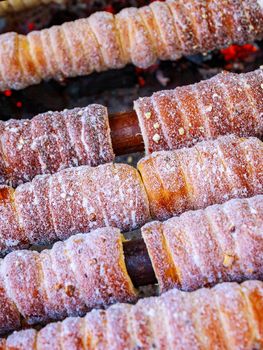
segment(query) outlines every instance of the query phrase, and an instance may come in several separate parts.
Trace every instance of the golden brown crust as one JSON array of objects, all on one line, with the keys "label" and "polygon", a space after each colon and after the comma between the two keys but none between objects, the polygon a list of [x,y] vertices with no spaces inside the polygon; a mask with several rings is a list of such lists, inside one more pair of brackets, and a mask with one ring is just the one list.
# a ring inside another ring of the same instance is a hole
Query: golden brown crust
[{"label": "golden brown crust", "polygon": [[170,150],[179,148],[192,146],[199,141],[207,139],[215,139],[219,136],[233,133],[242,137],[252,136],[261,137],[263,134],[263,107],[261,102],[263,98],[263,91],[262,87],[263,79],[263,69],[258,69],[256,71],[244,74],[222,73],[208,80],[202,81],[196,84],[187,86],[179,87],[173,90],[162,91],[154,93],[151,97],[140,98],[134,102],[134,107],[138,117],[142,132],[146,153],[150,153],[160,150]]},{"label": "golden brown crust", "polygon": [[19,243],[22,250],[27,244],[27,239],[23,229],[19,223],[18,214],[14,202],[14,195],[15,191],[13,188],[6,186],[0,186],[0,205],[1,227],[0,244],[3,249],[2,253],[4,254],[10,250],[14,247]]},{"label": "golden brown crust", "polygon": [[263,241],[261,235],[263,228],[263,196],[259,195],[248,199],[233,199],[221,205],[208,206],[205,210],[190,211],[183,213],[180,217],[175,217],[163,222],[152,222],[143,226],[142,233],[160,288],[162,292],[175,287],[188,291],[197,289],[203,286],[230,281],[241,281],[247,279],[263,279],[263,261],[262,257]]},{"label": "golden brown crust", "polygon": [[[8,350],[55,350],[63,348],[75,350],[81,350],[85,348],[92,350],[120,350],[125,349],[130,350],[140,348],[147,350],[156,349],[183,349],[218,350],[229,349],[230,344],[232,349],[257,349],[262,347],[262,337],[257,330],[262,329],[263,301],[263,283],[258,281],[249,281],[239,285],[235,283],[222,283],[211,289],[201,289],[192,293],[186,293],[176,290],[169,291],[161,296],[143,299],[133,306],[123,304],[111,306],[107,311],[94,310],[84,318],[70,318],[60,323],[50,324],[40,331],[28,330],[15,333],[3,341],[3,349]],[[114,327],[111,323],[114,318]],[[29,344],[26,348],[23,344]],[[111,318],[110,325],[107,323]]]},{"label": "golden brown crust", "polygon": [[51,3],[56,3],[61,4],[65,2],[65,0],[5,0],[0,2],[0,16],[8,15],[9,14],[20,11],[23,11],[37,6],[44,5]]},{"label": "golden brown crust", "polygon": [[11,253],[1,261],[0,280],[0,302],[2,306],[0,312],[0,330],[1,334],[20,328],[20,318],[23,318],[23,325],[43,324],[53,320],[59,320],[69,316],[84,315],[89,309],[101,307],[117,302],[127,302],[136,300],[136,293],[126,269],[122,244],[122,236],[117,228],[102,228],[85,235],[76,235],[63,242],[57,242],[51,250],[46,250],[40,253],[25,250]]},{"label": "golden brown crust", "polygon": [[100,12],[93,14],[88,18],[53,27],[37,32],[33,32],[25,36],[14,33],[8,33],[0,36],[0,90],[4,90],[9,88],[20,89],[47,79],[53,78],[59,80],[65,78],[113,68],[119,68],[131,63],[143,68],[149,67],[158,59],[177,59],[183,55],[189,55],[222,47],[234,42],[242,44],[252,40],[262,38],[263,16],[263,11],[257,0],[234,1],[226,0],[222,1],[216,0],[209,1],[206,5],[202,0],[168,0],[164,2],[155,2],[146,7],[140,8],[128,8],[115,15],[104,12]]},{"label": "golden brown crust", "polygon": [[149,220],[150,216],[147,196],[138,172],[133,168],[124,164],[106,164],[96,167],[81,166],[83,167],[65,169],[55,174],[38,176],[31,182],[18,186],[15,191],[9,187],[2,187],[0,194],[4,198],[0,202],[1,219],[0,224],[0,249],[2,255],[11,250],[20,249],[31,244],[49,244],[57,240],[63,240],[76,233],[84,233],[100,227],[109,226],[118,227],[122,230],[128,231],[137,228]]},{"label": "golden brown crust", "polygon": [[262,176],[263,160],[262,143],[259,139],[253,138],[239,138],[233,135],[224,136],[212,141],[205,141],[198,143],[191,148],[182,148],[175,151],[163,151],[157,152],[140,160],[138,164],[138,169],[140,172],[148,195],[152,217],[163,220],[175,214],[179,214],[186,210],[204,208],[209,205],[222,203],[227,200],[232,198],[245,197],[261,194],[263,181]]},{"label": "golden brown crust", "polygon": [[256,344],[256,348],[261,348],[263,345],[263,329],[262,316],[263,298],[263,294],[259,283],[255,281],[256,282],[250,282],[248,281],[243,283],[243,285],[242,292],[245,297],[247,301],[248,309],[248,315],[251,319],[253,321],[252,325],[253,325],[254,336],[257,340]]},{"label": "golden brown crust", "polygon": [[[102,57],[102,62],[104,62],[106,67],[117,68],[121,68],[125,63],[122,56],[122,50],[116,27],[114,15],[107,13],[100,13],[99,12],[92,14],[89,18],[89,23],[90,27],[99,46]],[[107,38],[107,41],[104,39]]]},{"label": "golden brown crust", "polygon": [[0,151],[1,176],[0,183],[15,186],[21,183],[31,181],[36,175],[43,174],[54,173],[65,168],[83,165],[96,166],[100,164],[113,161],[114,155],[111,143],[110,131],[107,110],[104,106],[92,104],[84,108],[77,108],[60,112],[48,112],[37,116],[30,120],[10,120],[6,122],[0,122]]}]

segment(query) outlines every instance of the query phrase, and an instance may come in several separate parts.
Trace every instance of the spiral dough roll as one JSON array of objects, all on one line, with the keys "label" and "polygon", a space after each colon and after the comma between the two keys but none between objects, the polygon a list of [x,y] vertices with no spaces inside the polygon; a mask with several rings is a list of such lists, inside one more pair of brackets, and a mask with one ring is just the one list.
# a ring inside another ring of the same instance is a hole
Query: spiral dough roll
[{"label": "spiral dough roll", "polygon": [[233,135],[219,137],[215,140],[199,142],[191,148],[183,148],[173,151],[164,151],[156,152],[151,155],[146,157],[139,161],[138,168],[140,172],[148,195],[152,217],[161,220],[183,212],[187,210],[204,208],[209,205],[222,203],[231,198],[240,198],[252,196],[263,193],[263,153],[262,142],[256,138],[239,138]]},{"label": "spiral dough roll", "polygon": [[108,69],[120,68],[130,63],[143,68],[148,67],[158,60],[177,59],[184,55],[189,55],[207,51],[226,46],[232,43],[243,44],[263,37],[263,11],[258,0],[213,0],[209,1],[195,0],[168,0],[164,2],[154,2],[148,6],[140,8],[128,8],[115,15],[105,12],[97,12],[89,17],[39,31],[33,31],[26,36],[13,33],[7,33],[0,36],[0,90],[4,90],[9,88],[20,89],[50,78],[61,79],[81,75],[85,75],[95,71],[99,72]]},{"label": "spiral dough roll", "polygon": [[[62,319],[68,316],[82,315],[91,308],[106,306],[114,302],[127,302],[135,300],[136,294],[126,270],[122,245],[123,237],[117,228],[102,228],[87,234],[73,236],[64,242],[55,243],[52,249],[40,253],[29,251],[12,252],[0,261],[0,333],[5,333],[29,325]],[[245,199],[234,199],[222,205],[211,206],[204,210],[190,211],[164,222],[153,222],[142,226],[142,235],[148,251],[159,286],[159,291],[163,292],[174,287],[189,291],[220,282],[263,279],[263,259],[261,254],[263,247],[263,195]],[[138,274],[141,266],[137,266]]]},{"label": "spiral dough roll", "polygon": [[146,97],[140,98],[134,102],[134,107],[138,117],[145,146],[146,153],[163,150],[170,150],[192,146],[199,141],[209,139],[216,139],[219,135],[234,134],[243,137],[252,136],[263,137],[263,70],[259,69],[245,74],[221,73],[210,79],[188,86],[178,87],[174,90],[160,91],[155,93],[150,97]]},{"label": "spiral dough roll", "polygon": [[216,345],[218,349],[228,349],[230,343],[232,349],[261,349],[263,336],[263,283],[259,281],[247,281],[239,285],[235,283],[226,283],[220,284],[211,289],[203,289],[190,293],[181,292],[175,289],[165,293],[161,296],[143,299],[135,305],[119,304],[112,306],[106,311],[93,310],[83,318],[69,318],[62,322],[50,324],[38,332],[32,329],[13,333],[8,338],[1,341],[0,350],[52,350],[56,349],[87,350],[125,350],[142,349],[146,350],[159,349],[187,349],[214,350]]},{"label": "spiral dough roll", "polygon": [[115,302],[136,301],[136,293],[126,270],[122,245],[122,237],[118,229],[110,228],[102,228],[94,231],[89,234],[76,235],[63,242],[57,242],[51,250],[45,250],[40,253],[29,251],[12,252],[0,262],[1,307],[0,318],[0,333],[20,328],[22,324],[31,325],[37,323],[46,323],[51,320],[59,320],[69,316],[83,315],[92,308],[105,306]]},{"label": "spiral dough roll", "polygon": [[12,13],[29,9],[38,6],[42,5],[46,5],[50,3],[56,3],[61,4],[67,1],[63,0],[5,0],[0,2],[0,16],[6,15]]},{"label": "spiral dough roll", "polygon": [[189,211],[163,222],[154,221],[143,226],[142,233],[158,282],[161,293],[162,292],[174,287],[189,291],[208,285],[212,285],[221,282],[233,281],[240,282],[246,279],[263,279],[263,194],[247,199],[233,199],[220,205],[215,205],[196,211]]},{"label": "spiral dough roll", "polygon": [[10,187],[4,186],[0,187],[0,250],[2,254],[15,249],[20,249],[32,244],[50,244],[57,240],[63,240],[76,233],[85,233],[97,228],[110,226],[117,227],[125,231],[134,229],[148,221],[150,217],[148,201],[141,179],[136,169],[124,164],[113,164],[109,163],[94,168],[86,166],[66,169],[52,175],[45,175],[37,176],[33,181],[18,186],[16,190]]},{"label": "spiral dough roll", "polygon": [[30,120],[10,120],[6,122],[0,121],[0,183],[14,186],[32,180],[36,175],[43,174],[54,173],[65,168],[76,166],[85,165],[95,166],[104,163],[110,162],[114,160],[114,155],[111,142],[110,130],[107,109],[103,106],[94,104],[83,108],[77,108],[60,112],[49,112],[36,116]]}]

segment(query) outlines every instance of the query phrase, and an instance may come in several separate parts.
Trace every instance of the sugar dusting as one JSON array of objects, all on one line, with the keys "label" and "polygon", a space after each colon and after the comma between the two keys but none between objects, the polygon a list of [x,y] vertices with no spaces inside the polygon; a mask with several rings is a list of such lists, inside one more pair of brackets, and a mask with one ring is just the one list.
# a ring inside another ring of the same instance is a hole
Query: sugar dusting
[{"label": "sugar dusting", "polygon": [[260,341],[260,320],[259,316],[262,311],[262,305],[257,303],[263,296],[263,284],[259,281],[248,281],[239,285],[235,283],[222,283],[211,289],[204,288],[191,293],[182,292],[175,289],[167,292],[160,296],[139,300],[136,305],[120,304],[111,306],[108,310],[94,310],[82,318],[68,318],[62,322],[50,324],[38,332],[34,330],[27,330],[14,333],[2,342],[5,349],[10,350],[21,344],[27,344],[27,350],[48,349],[56,349],[62,347],[69,349],[77,348],[85,344],[90,348],[115,350],[130,349],[154,349],[181,348],[186,349],[213,348],[220,349],[235,343],[238,348],[258,348]]},{"label": "sugar dusting", "polygon": [[2,308],[0,314],[1,324],[0,333],[14,330],[20,326],[20,316],[29,325],[62,319],[68,316],[84,315],[87,311],[93,308],[106,306],[116,302],[127,302],[136,300],[136,294],[126,270],[124,260],[121,235],[119,230],[114,228],[104,228],[96,230],[89,234],[76,235],[63,242],[57,242],[51,250],[46,250],[40,253],[25,250],[11,253],[1,261],[0,277],[2,294],[1,299],[5,298],[6,306]]},{"label": "sugar dusting", "polygon": [[84,165],[95,166],[104,163],[110,162],[114,159],[114,155],[111,143],[110,130],[108,120],[107,109],[100,105],[93,104],[83,108],[77,108],[60,112],[47,112],[37,116],[30,120],[10,120],[6,122],[0,121],[0,143],[1,183],[16,186],[24,182],[32,180],[36,175],[53,173],[69,167]]},{"label": "sugar dusting", "polygon": [[[263,133],[263,109],[261,101],[263,100],[263,90],[261,86],[263,82],[263,73],[261,69],[256,70],[256,71],[244,74],[222,73],[210,79],[190,86],[178,87],[174,90],[160,91],[155,93],[150,97],[141,98],[134,102],[134,108],[138,116],[147,153],[167,149],[174,149],[191,146],[205,139],[214,139],[221,135],[234,133],[240,137],[254,136],[261,137]],[[155,142],[154,137],[156,130],[154,126],[158,120],[161,127],[157,130],[161,142]],[[151,117],[147,118],[150,112]]]},{"label": "sugar dusting", "polygon": [[155,63],[157,59],[174,60],[184,55],[203,53],[235,43],[241,45],[253,40],[262,38],[263,21],[261,0],[250,0],[224,1],[224,7],[215,0],[204,3],[197,0],[178,1],[168,0],[164,2],[155,2],[139,9],[135,8],[127,8],[114,15],[104,12],[100,12],[93,14],[89,17],[39,31],[33,31],[26,36],[13,33],[8,33],[0,35],[0,90],[13,89],[19,89],[51,78],[62,80],[67,77],[89,74],[95,71],[99,72],[107,69],[120,68],[130,63],[142,68],[146,68]]},{"label": "sugar dusting", "polygon": [[256,138],[239,138],[233,135],[227,135],[214,140],[200,142],[191,148],[183,148],[173,151],[164,151],[156,152],[140,160],[138,164],[138,168],[140,172],[149,198],[151,214],[153,218],[164,219],[191,209],[205,208],[209,205],[222,203],[227,200],[233,198],[241,198],[261,194],[263,190],[262,172],[263,164],[262,142]]},{"label": "sugar dusting", "polygon": [[161,292],[176,287],[186,291],[190,291],[205,286],[228,281],[234,281],[238,282],[248,279],[261,279],[263,259],[261,252],[263,248],[263,196],[259,195],[248,199],[233,199],[221,205],[208,206],[205,210],[189,211],[184,213],[180,216],[172,218],[164,222],[154,222],[143,225],[142,234],[151,259]]},{"label": "sugar dusting", "polygon": [[110,163],[96,167],[83,166],[75,168],[69,168],[52,175],[43,175],[35,177],[33,181],[19,186],[15,191],[9,187],[4,187],[0,190],[5,198],[0,204],[1,218],[0,230],[1,234],[1,250],[3,255],[10,250],[16,249],[33,244],[49,244],[57,240],[63,240],[76,233],[88,232],[99,227],[110,226],[117,227],[124,231],[128,231],[136,228],[148,221],[150,217],[147,196],[138,172],[133,168],[124,164],[114,164]]}]

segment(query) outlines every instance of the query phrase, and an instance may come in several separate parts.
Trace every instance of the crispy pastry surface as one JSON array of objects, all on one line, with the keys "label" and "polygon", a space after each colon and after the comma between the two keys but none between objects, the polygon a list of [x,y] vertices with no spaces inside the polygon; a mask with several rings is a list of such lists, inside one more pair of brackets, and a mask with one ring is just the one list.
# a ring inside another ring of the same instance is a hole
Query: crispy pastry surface
[{"label": "crispy pastry surface", "polygon": [[263,284],[259,281],[248,281],[239,285],[235,283],[222,283],[211,289],[203,289],[190,293],[182,292],[175,289],[163,294],[162,296],[143,299],[133,306],[126,304],[116,304],[105,311],[101,310],[94,310],[82,318],[69,318],[62,322],[50,324],[38,332],[34,330],[27,330],[13,333],[6,340],[2,340],[0,350],[55,350],[59,349],[84,350],[127,350],[140,349],[149,350],[156,349],[223,350],[229,349],[231,343],[231,349],[237,350],[242,349],[261,349],[263,345],[262,341],[263,337]]},{"label": "crispy pastry surface", "polygon": [[2,16],[16,12],[26,10],[37,6],[44,5],[51,3],[56,3],[61,4],[65,2],[65,0],[5,0],[0,2],[0,16]]},{"label": "crispy pastry surface", "polygon": [[189,55],[207,51],[226,46],[234,42],[240,44],[262,38],[263,34],[263,11],[258,0],[213,0],[209,1],[195,0],[168,0],[164,2],[154,2],[148,6],[140,8],[128,8],[115,15],[105,12],[97,12],[89,17],[39,31],[30,32],[27,36],[19,35],[13,32],[0,35],[0,90],[4,90],[9,88],[18,89],[52,78],[59,80],[68,77],[89,74],[95,71],[120,68],[130,63],[143,68],[148,67],[158,60],[177,59],[184,55]]},{"label": "crispy pastry surface", "polygon": [[127,302],[136,300],[136,293],[127,272],[124,260],[122,241],[122,236],[117,228],[102,228],[87,234],[78,234],[63,242],[57,242],[51,250],[45,250],[40,253],[25,250],[13,252],[0,261],[0,330],[0,334],[20,328],[21,326],[45,323],[49,321],[60,320],[68,316],[78,316],[83,315],[92,308],[104,307],[115,302]]},{"label": "crispy pastry surface", "polygon": [[[65,318],[70,315],[81,315],[91,308],[104,306],[117,301],[129,302],[135,300],[135,293],[127,272],[123,254],[122,237],[119,230],[114,228],[103,228],[84,235],[78,234],[63,242],[56,243],[52,249],[41,252],[26,251],[12,252],[0,261],[0,333],[21,328],[21,322],[31,325]],[[263,261],[261,253],[263,249],[263,195],[246,199],[235,199],[220,205],[211,206],[204,210],[190,211],[164,222],[153,222],[143,226],[142,233],[160,288],[160,292],[176,287],[188,291],[221,282],[234,281],[240,282],[246,279],[263,279]]]},{"label": "crispy pastry surface", "polygon": [[247,279],[263,279],[263,194],[247,199],[233,199],[220,205],[209,206],[205,210],[189,211],[163,222],[154,221],[143,226],[142,233],[158,282],[161,292],[176,287],[187,291],[194,290],[203,286],[212,285],[221,282],[233,281],[240,282]]},{"label": "crispy pastry surface", "polygon": [[193,145],[202,140],[215,139],[219,136],[232,133],[242,137],[253,136],[262,137],[263,133],[263,70],[260,69],[246,74],[223,73],[219,74],[212,78],[189,86],[178,87],[173,90],[160,91],[155,93],[150,97],[143,97],[134,102],[134,107],[138,117],[145,146],[146,153],[163,150],[171,150],[183,147],[188,147]]},{"label": "crispy pastry surface", "polygon": [[76,166],[85,165],[95,166],[104,163],[113,161],[114,157],[111,141],[107,109],[100,105],[93,104],[83,108],[77,108],[60,112],[48,112],[37,116],[30,120],[10,120],[6,122],[0,121],[0,183],[15,186],[21,183],[29,181],[37,175],[42,174],[54,173],[65,168]]},{"label": "crispy pastry surface", "polygon": [[232,198],[239,198],[248,197],[263,193],[263,144],[258,138],[239,138],[233,135],[227,135],[214,140],[200,142],[191,148],[183,148],[173,151],[164,151],[156,152],[149,156],[144,157],[138,164],[138,169],[140,172],[148,195],[152,217],[163,220],[164,219],[183,212],[187,210],[204,208],[209,205],[222,203]]},{"label": "crispy pastry surface", "polygon": [[123,164],[113,164],[109,163],[95,167],[84,166],[66,169],[52,175],[43,175],[35,177],[33,181],[18,186],[16,190],[10,187],[0,186],[0,250],[2,255],[11,250],[24,248],[32,244],[49,244],[57,240],[63,240],[76,233],[85,233],[97,228],[110,226],[117,227],[125,231],[134,229],[149,221],[150,216],[147,196],[138,172],[130,166]]}]

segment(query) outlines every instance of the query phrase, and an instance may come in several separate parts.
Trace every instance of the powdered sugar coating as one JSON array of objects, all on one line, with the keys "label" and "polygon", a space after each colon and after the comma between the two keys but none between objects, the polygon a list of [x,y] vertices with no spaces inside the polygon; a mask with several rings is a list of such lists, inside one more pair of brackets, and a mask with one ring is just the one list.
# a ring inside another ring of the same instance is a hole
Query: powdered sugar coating
[{"label": "powdered sugar coating", "polygon": [[[247,299],[244,295],[243,288],[241,290],[238,285],[234,285],[230,290],[223,284],[219,284],[216,288],[214,295],[217,306],[220,311],[220,317],[223,319],[227,318],[229,322],[224,322],[226,332],[225,337],[226,342],[231,342],[237,348],[257,348],[258,344],[261,340],[254,336],[255,344],[251,343],[251,336],[254,332],[254,326],[252,321],[251,323],[251,315],[248,310],[248,306]],[[257,287],[255,291],[258,295],[262,294],[260,288],[258,293]],[[238,309],[239,311],[238,313],[234,312]]]},{"label": "powdered sugar coating", "polygon": [[114,228],[102,228],[83,235],[76,235],[63,242],[57,242],[51,250],[46,250],[40,253],[25,250],[11,253],[2,260],[0,269],[1,291],[0,300],[2,307],[0,311],[0,334],[22,327],[19,320],[23,317],[23,324],[31,325],[41,323],[46,323],[52,320],[59,320],[69,316],[83,315],[92,308],[104,307],[116,302],[130,302],[136,300],[136,293],[127,272],[124,260],[122,244],[122,236],[119,230]]},{"label": "powdered sugar coating", "polygon": [[[107,328],[105,334],[107,338],[107,349],[112,350],[121,350],[125,349],[134,348],[136,344],[132,331],[132,327],[129,327],[130,321],[129,315],[133,306],[126,304],[116,304],[111,308],[111,312],[108,312],[106,315]],[[96,343],[94,341],[94,348]],[[88,317],[84,319],[87,320]],[[126,330],[129,329],[129,332]]]},{"label": "powdered sugar coating", "polygon": [[114,155],[111,143],[109,123],[108,120],[107,109],[100,105],[93,104],[83,108],[77,108],[60,112],[48,112],[37,116],[30,120],[10,120],[6,122],[0,122],[0,152],[1,158],[0,183],[16,186],[21,183],[29,181],[35,176],[41,174],[54,173],[68,167],[83,165],[95,166],[103,163],[110,162],[114,159]]},{"label": "powdered sugar coating", "polygon": [[138,9],[134,8],[128,8],[123,10],[115,16],[118,24],[118,28],[121,40],[122,47],[125,47],[124,51],[129,58],[129,62],[131,62],[137,66],[145,68],[150,66],[152,64],[157,60],[157,55],[154,49],[150,34],[145,25],[142,16],[140,16]]},{"label": "powdered sugar coating", "polygon": [[195,209],[204,208],[210,205],[223,202],[232,198],[245,197],[262,194],[263,190],[263,161],[262,142],[256,138],[239,138],[233,135],[219,137],[215,140],[201,142],[190,148],[183,148],[173,151],[164,151],[156,152],[151,155],[146,157],[139,161],[138,168],[141,174],[149,199],[151,214],[153,218],[164,219],[191,209]]},{"label": "powdered sugar coating", "polygon": [[39,31],[34,31],[25,36],[14,33],[7,33],[0,36],[0,90],[4,90],[9,88],[18,89],[52,78],[59,80],[66,78],[114,68],[120,68],[130,63],[143,68],[149,67],[158,59],[177,59],[184,55],[189,55],[227,46],[231,43],[243,44],[263,37],[263,13],[262,8],[258,0],[248,0],[224,1],[214,0],[207,2],[200,0],[188,0],[184,1],[168,0],[164,2],[155,2],[139,9],[135,8],[128,8],[115,15],[104,12],[93,13],[89,18],[81,19]]},{"label": "powdered sugar coating", "polygon": [[213,285],[220,282],[235,281],[239,282],[248,279],[263,279],[263,258],[262,254],[263,246],[263,196],[259,195],[248,199],[233,199],[221,205],[208,206],[205,210],[190,211],[183,213],[180,217],[175,217],[163,222],[152,222],[143,226],[142,233],[158,282],[161,292],[176,287],[188,291],[208,285]]},{"label": "powdered sugar coating", "polygon": [[235,283],[222,283],[211,289],[203,289],[190,293],[185,293],[175,289],[165,293],[161,296],[139,300],[137,304],[132,306],[125,304],[115,305],[106,310],[93,310],[84,318],[69,318],[62,322],[50,324],[38,332],[31,330],[17,332],[7,338],[2,345],[3,350],[13,350],[16,344],[28,344],[35,338],[35,344],[27,347],[19,346],[19,350],[56,350],[62,348],[76,350],[84,349],[95,350],[124,350],[143,349],[147,350],[158,349],[223,349],[232,344],[234,349],[261,349],[262,341],[263,284],[259,281],[248,281],[239,285]]},{"label": "powdered sugar coating", "polygon": [[37,333],[36,330],[30,329],[26,329],[28,330],[23,330],[19,332],[15,332],[10,335],[6,341],[6,343],[3,342],[0,346],[1,346],[1,350],[8,349],[31,350],[35,349],[35,345]]},{"label": "powdered sugar coating", "polygon": [[12,1],[1,2],[0,5],[0,14],[1,16],[15,12],[21,11],[32,8],[33,7],[38,6],[43,4],[56,3],[62,4],[65,0],[10,0]]},{"label": "powdered sugar coating", "polygon": [[[95,36],[99,46],[104,64],[106,69],[108,67],[113,68],[120,68],[124,66],[125,62],[122,56],[122,49],[118,35],[114,15],[107,12],[98,12],[93,14],[89,18],[89,24],[91,29]],[[107,38],[107,40],[104,39]]]},{"label": "powdered sugar coating", "polygon": [[49,244],[57,240],[63,240],[76,233],[84,233],[100,227],[109,226],[117,227],[126,231],[134,229],[148,221],[150,216],[147,196],[138,172],[133,168],[124,164],[105,164],[94,168],[86,166],[66,169],[52,175],[43,175],[35,177],[33,181],[19,186],[16,190],[6,187],[1,190],[3,197],[0,203],[1,218],[0,229],[0,239],[1,254],[32,244]]},{"label": "powdered sugar coating", "polygon": [[[170,150],[180,148],[185,146],[189,147],[201,140],[210,139],[214,139],[221,135],[229,134],[233,133],[243,137],[252,136],[261,137],[263,134],[263,108],[262,104],[263,96],[263,70],[259,69],[253,72],[243,74],[225,73],[221,73],[210,79],[188,86],[178,87],[173,90],[162,91],[154,93],[151,97],[140,98],[134,102],[134,108],[137,114],[141,128],[145,146],[146,153],[150,153],[160,150]],[[157,143],[154,137],[156,133],[160,136]],[[159,123],[159,129],[155,127],[156,123]]]}]

